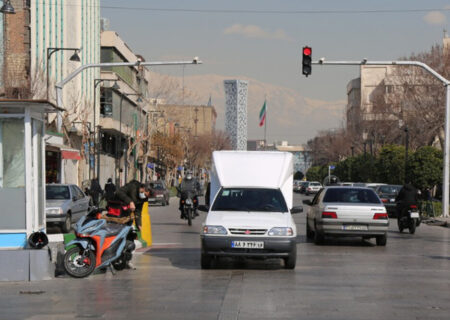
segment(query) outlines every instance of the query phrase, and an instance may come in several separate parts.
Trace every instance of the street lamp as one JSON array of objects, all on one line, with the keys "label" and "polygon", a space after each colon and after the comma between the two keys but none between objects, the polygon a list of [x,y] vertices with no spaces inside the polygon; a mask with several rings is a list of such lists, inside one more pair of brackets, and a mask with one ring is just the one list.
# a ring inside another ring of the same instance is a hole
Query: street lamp
[{"label": "street lamp", "polygon": [[[94,116],[93,121],[94,133],[93,131],[94,137],[94,171],[95,169],[95,156],[96,152],[98,155],[97,162],[98,160],[97,171],[97,178],[99,179],[100,170],[100,166],[99,164],[100,160],[99,156],[101,152],[97,152],[96,133],[95,128],[97,127],[96,114],[96,89],[99,84],[105,81],[114,81],[112,88],[116,90],[120,89],[119,85],[117,83],[117,79],[94,79],[94,101],[93,112]],[[98,143],[100,143],[100,135],[98,138]],[[98,131],[98,134],[100,134],[100,131]]]},{"label": "street lamp", "polygon": [[[120,107],[119,122],[120,142],[122,139],[122,111],[123,99],[124,97],[133,96],[138,96],[137,102],[142,102],[141,98],[142,94],[138,93],[121,93]],[[127,159],[126,152],[125,146],[126,148],[126,143],[124,146],[124,183],[126,183],[127,173],[127,167],[126,163]],[[118,161],[119,165],[119,173],[120,171],[120,160]]]},{"label": "street lamp", "polygon": [[15,11],[13,7],[10,2],[10,0],[5,0],[2,7],[0,8],[0,12],[1,12],[5,14],[15,14]]},{"label": "street lamp", "polygon": [[78,53],[80,49],[78,48],[60,48],[50,47],[48,48],[47,49],[47,60],[46,71],[46,88],[47,100],[49,100],[49,80],[50,82],[49,75],[49,61],[52,55],[57,52],[60,51],[74,51],[73,55],[71,56],[69,60],[72,61],[76,62],[80,62],[80,58],[78,54]]}]

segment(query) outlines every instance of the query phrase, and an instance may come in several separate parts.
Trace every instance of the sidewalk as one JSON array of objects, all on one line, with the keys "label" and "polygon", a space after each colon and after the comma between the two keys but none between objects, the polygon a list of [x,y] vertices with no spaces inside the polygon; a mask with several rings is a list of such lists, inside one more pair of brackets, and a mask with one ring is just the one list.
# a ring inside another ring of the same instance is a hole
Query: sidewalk
[{"label": "sidewalk", "polygon": [[424,223],[431,226],[438,226],[450,228],[450,218],[440,217],[430,217],[425,220],[421,221]]}]

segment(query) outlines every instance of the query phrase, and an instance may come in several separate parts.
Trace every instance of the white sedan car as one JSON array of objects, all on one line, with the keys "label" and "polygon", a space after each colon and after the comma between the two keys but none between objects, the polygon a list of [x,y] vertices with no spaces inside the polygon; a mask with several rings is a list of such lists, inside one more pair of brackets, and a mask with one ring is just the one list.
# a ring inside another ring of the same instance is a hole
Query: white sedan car
[{"label": "white sedan car", "polygon": [[389,223],[388,215],[384,206],[374,191],[368,188],[348,187],[337,186],[339,187],[327,187],[319,191],[311,202],[309,199],[302,202],[307,205],[306,229],[308,238],[313,239],[316,244],[323,243],[325,236],[341,237],[346,236],[360,236],[365,239],[376,238],[376,245],[385,246],[387,241],[387,234]]}]

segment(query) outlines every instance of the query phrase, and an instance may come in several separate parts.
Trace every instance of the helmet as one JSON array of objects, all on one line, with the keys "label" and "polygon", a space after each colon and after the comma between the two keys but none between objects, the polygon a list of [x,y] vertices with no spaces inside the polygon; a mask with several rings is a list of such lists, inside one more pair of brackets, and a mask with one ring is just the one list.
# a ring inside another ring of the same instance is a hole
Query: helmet
[{"label": "helmet", "polygon": [[329,183],[330,185],[334,185],[338,183],[338,181],[337,177],[333,176],[331,176]]},{"label": "helmet", "polygon": [[192,171],[188,170],[190,171],[187,171],[186,175],[186,179],[189,180],[191,180],[193,178]]},{"label": "helmet", "polygon": [[48,243],[48,239],[47,235],[43,232],[35,232],[31,234],[28,240],[28,244],[33,248],[36,249],[40,249],[47,245]]}]

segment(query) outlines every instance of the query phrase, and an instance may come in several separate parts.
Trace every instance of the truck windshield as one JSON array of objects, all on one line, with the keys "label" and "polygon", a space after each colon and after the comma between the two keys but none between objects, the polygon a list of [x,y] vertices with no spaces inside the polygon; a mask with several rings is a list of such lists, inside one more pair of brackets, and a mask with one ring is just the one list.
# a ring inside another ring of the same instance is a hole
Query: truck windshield
[{"label": "truck windshield", "polygon": [[220,190],[212,208],[212,211],[251,211],[274,212],[288,212],[287,206],[283,196],[279,189],[241,188],[224,188]]}]

